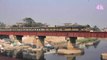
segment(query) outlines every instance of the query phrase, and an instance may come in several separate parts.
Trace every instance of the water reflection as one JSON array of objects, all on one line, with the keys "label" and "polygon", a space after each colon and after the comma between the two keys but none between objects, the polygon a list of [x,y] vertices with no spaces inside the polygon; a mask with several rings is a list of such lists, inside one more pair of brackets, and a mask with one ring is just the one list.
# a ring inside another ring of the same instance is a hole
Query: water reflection
[{"label": "water reflection", "polygon": [[[100,41],[90,46],[86,45],[88,46],[85,46],[84,51],[85,52],[79,55],[65,55],[51,54],[44,54],[44,52],[42,51],[40,52],[39,50],[36,54],[36,55],[35,57],[34,55],[34,59],[32,58],[32,60],[36,60],[38,59],[39,60],[100,60],[100,54],[103,52],[107,52],[107,47],[106,49],[107,45],[107,40],[104,40]],[[31,55],[33,55],[32,53]],[[28,56],[30,57],[30,55]],[[35,58],[36,57],[36,59]],[[31,60],[31,59],[30,59],[30,60]]]},{"label": "water reflection", "polygon": [[100,40],[96,40],[95,42],[83,43],[78,45],[78,48],[82,48],[82,49],[91,47],[92,45],[94,48],[98,48],[97,47],[100,42]]},{"label": "water reflection", "polygon": [[[84,44],[84,48],[83,49],[85,49],[84,53],[82,53],[80,55],[64,55],[64,57],[66,57],[66,60],[78,60],[78,57],[81,57],[81,56],[86,56],[87,52],[86,52],[86,49],[90,49],[90,47],[94,47],[94,48],[97,48],[100,42],[100,40],[97,41],[96,43],[93,43],[92,45],[86,45]],[[82,59],[82,60],[86,60],[86,59]],[[86,53],[86,54],[85,53]]]},{"label": "water reflection", "polygon": [[68,55],[67,60],[76,60],[76,57],[74,56],[69,57]]},{"label": "water reflection", "polygon": [[40,59],[37,60],[47,60],[44,58],[44,54],[42,55],[41,55]]},{"label": "water reflection", "polygon": [[97,48],[98,44],[99,46],[100,40],[92,46],[96,47],[94,48]]},{"label": "water reflection", "polygon": [[53,54],[45,55],[46,60],[101,60],[100,55],[102,54],[100,53],[107,52],[107,40],[102,40],[100,41],[99,41],[96,43],[92,45],[89,45],[88,47],[88,45],[83,48],[84,50],[84,54],[80,55],[72,56],[73,55],[69,56],[71,55],[67,55],[65,56],[66,55],[61,55]]},{"label": "water reflection", "polygon": [[76,60],[76,56],[80,56],[84,55],[84,51],[83,53],[74,55],[64,55],[65,58],[66,56],[66,60]]},{"label": "water reflection", "polygon": [[97,47],[100,42],[100,40],[97,41],[91,45],[85,45],[85,48],[88,48],[92,46],[95,48],[97,48]]},{"label": "water reflection", "polygon": [[101,57],[100,56],[102,52],[107,52],[107,47],[106,49],[107,45],[107,40],[102,40],[100,41],[95,44],[92,45],[94,46],[88,46],[88,49],[87,46],[85,49],[84,47],[85,54],[82,56],[76,56],[76,60],[101,60]]}]

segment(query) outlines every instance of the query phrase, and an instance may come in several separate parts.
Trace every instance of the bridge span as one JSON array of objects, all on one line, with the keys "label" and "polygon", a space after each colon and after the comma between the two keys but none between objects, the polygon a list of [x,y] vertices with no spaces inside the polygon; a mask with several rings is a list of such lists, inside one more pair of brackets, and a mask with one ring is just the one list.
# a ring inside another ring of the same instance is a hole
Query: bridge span
[{"label": "bridge span", "polygon": [[88,37],[102,38],[107,38],[107,32],[90,32],[82,28],[83,29],[79,29],[75,28],[77,29],[67,28],[31,28],[27,29],[23,28],[25,29],[21,28],[14,29],[12,28],[13,29],[9,28],[4,28],[0,29],[0,36],[5,35],[9,36],[10,35],[16,36],[17,39],[19,36],[20,39],[24,36],[28,35],[38,37],[38,38],[40,42],[40,44],[43,48],[44,44],[44,41],[47,35],[48,36],[63,36],[66,38],[64,39],[69,38],[69,42],[67,48],[70,49],[74,48],[74,46],[76,42],[77,37],[85,37],[90,38]]},{"label": "bridge span", "polygon": [[84,27],[11,27],[13,28],[9,27],[11,28],[7,27],[9,28],[5,27],[4,28],[0,28],[0,35],[28,35],[43,36],[58,36],[73,37],[90,37],[103,38],[107,38],[107,32],[90,32],[90,30]]},{"label": "bridge span", "polygon": [[80,32],[66,31],[34,31],[36,32],[32,31],[0,31],[0,35],[29,35],[42,36],[59,36],[72,37],[90,37],[103,38],[107,38],[107,32]]}]

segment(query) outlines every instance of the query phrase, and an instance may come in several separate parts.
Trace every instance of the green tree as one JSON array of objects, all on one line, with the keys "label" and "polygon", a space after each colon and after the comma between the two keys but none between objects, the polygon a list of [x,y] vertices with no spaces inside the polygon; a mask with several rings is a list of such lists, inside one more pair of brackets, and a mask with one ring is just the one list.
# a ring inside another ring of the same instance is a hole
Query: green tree
[{"label": "green tree", "polygon": [[24,23],[24,27],[42,27],[46,25],[44,24],[39,22],[35,22],[32,18],[25,18],[23,19]]},{"label": "green tree", "polygon": [[32,18],[25,18],[23,19],[24,23],[24,27],[34,27],[36,23]]}]

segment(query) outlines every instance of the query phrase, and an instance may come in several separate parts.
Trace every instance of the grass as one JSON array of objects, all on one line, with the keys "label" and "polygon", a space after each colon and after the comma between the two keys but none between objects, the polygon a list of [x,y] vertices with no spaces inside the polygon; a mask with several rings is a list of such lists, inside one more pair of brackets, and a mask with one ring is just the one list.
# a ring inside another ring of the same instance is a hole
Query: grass
[{"label": "grass", "polygon": [[97,40],[94,38],[86,38],[84,39],[80,39],[76,41],[80,43],[84,43],[93,42]]}]

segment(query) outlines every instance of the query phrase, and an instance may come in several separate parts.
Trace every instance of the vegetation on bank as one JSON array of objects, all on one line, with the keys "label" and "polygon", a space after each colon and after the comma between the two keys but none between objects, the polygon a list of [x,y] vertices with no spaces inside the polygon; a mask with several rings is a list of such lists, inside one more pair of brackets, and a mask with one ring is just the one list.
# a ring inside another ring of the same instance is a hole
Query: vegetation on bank
[{"label": "vegetation on bank", "polygon": [[96,39],[94,38],[83,38],[85,39],[80,39],[76,41],[79,43],[87,43],[96,41]]}]

